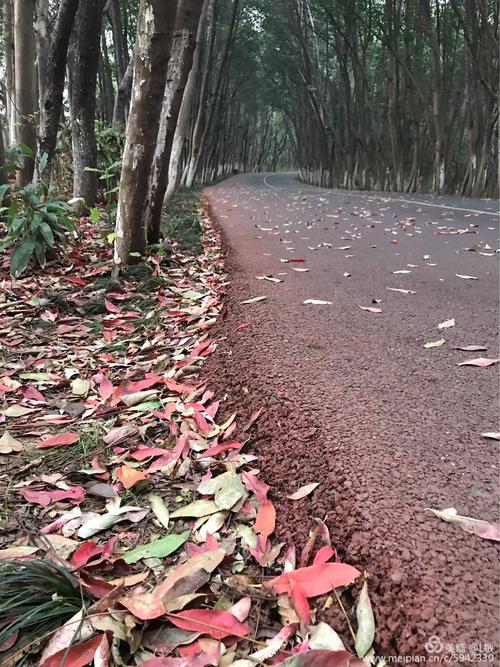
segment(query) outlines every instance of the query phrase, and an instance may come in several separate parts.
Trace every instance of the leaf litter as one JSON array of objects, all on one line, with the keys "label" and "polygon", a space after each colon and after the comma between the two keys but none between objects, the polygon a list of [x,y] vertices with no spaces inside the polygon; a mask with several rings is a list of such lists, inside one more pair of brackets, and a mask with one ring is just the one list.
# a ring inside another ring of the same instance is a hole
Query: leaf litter
[{"label": "leaf litter", "polygon": [[[70,249],[65,263],[49,265],[44,274],[13,280],[3,272],[0,329],[6,353],[0,367],[1,416],[8,425],[0,439],[0,453],[9,466],[0,468],[0,483],[5,495],[5,526],[0,538],[0,557],[22,586],[27,569],[46,562],[59,568],[82,608],[70,608],[44,627],[43,640],[27,638],[16,630],[16,608],[0,619],[1,656],[14,664],[43,651],[39,664],[74,667],[92,662],[97,665],[218,665],[272,663],[304,665],[317,658],[340,665],[357,664],[331,626],[311,623],[314,599],[334,591],[338,595],[359,578],[359,571],[339,561],[329,543],[318,550],[309,566],[320,530],[316,528],[297,568],[272,538],[276,524],[276,509],[255,465],[257,458],[241,451],[248,438],[245,434],[261,414],[261,408],[240,428],[235,414],[223,423],[217,419],[219,403],[199,377],[202,361],[216,349],[209,335],[221,310],[225,283],[220,237],[210,220],[204,215],[204,251],[196,257],[187,255],[174,243],[170,257],[151,257],[144,267],[127,272],[119,285],[111,281],[112,247],[101,241],[102,229],[81,219],[81,235]],[[297,489],[289,498],[306,498],[319,484],[314,482]],[[47,591],[44,604],[61,605]],[[369,637],[366,619],[358,631]],[[266,299],[263,295],[242,302],[250,304]]]}]

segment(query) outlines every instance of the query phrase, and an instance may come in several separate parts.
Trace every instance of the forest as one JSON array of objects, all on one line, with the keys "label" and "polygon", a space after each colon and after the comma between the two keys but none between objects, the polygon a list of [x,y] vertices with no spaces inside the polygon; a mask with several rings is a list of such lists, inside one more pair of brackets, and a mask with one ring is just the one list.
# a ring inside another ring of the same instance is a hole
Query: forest
[{"label": "forest", "polygon": [[180,186],[207,183],[234,171],[297,169],[302,180],[322,186],[371,190],[490,196],[497,195],[498,98],[498,3],[493,0],[346,1],[342,0],[198,0],[160,3],[113,0],[88,1],[4,0],[2,28],[2,163],[13,151],[18,164],[16,185],[80,200],[87,210],[104,204],[111,211],[116,225],[116,256],[119,263],[131,262],[131,252],[144,255],[147,243],[158,243],[163,202]]},{"label": "forest", "polygon": [[[0,0],[0,667],[250,667],[279,664],[288,667],[384,667],[386,656],[447,651],[445,639],[485,639],[485,663],[493,656],[493,545],[500,540],[500,526],[489,522],[494,470],[493,385],[483,384],[499,358],[460,356],[493,348],[495,232],[491,222],[498,190],[499,0]],[[462,488],[473,477],[483,486]]]}]

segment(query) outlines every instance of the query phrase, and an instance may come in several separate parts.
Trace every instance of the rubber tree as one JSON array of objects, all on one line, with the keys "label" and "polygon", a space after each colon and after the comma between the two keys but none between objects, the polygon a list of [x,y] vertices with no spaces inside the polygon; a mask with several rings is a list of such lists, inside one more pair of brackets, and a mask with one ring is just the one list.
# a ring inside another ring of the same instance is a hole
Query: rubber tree
[{"label": "rubber tree", "polygon": [[[35,69],[33,65],[35,61],[35,39],[33,26],[35,6],[35,0],[15,0],[14,7],[15,79],[15,102],[17,114],[17,143],[26,145],[35,155],[36,145],[35,122],[37,108],[36,85]],[[17,172],[17,183],[20,188],[27,185],[31,180],[33,174],[34,162],[32,158],[27,158],[22,169]]]},{"label": "rubber tree", "polygon": [[46,183],[50,178],[51,168],[56,146],[57,135],[63,103],[63,95],[69,42],[80,0],[61,0],[55,21],[52,39],[49,48],[46,67],[46,73],[43,98],[40,103],[40,115],[37,145],[37,158],[35,163],[34,184],[38,182],[41,176],[41,166],[46,163],[43,177]]},{"label": "rubber tree", "polygon": [[137,262],[146,252],[146,229],[144,217],[144,197],[147,192],[149,179],[158,133],[158,129],[166,81],[168,60],[170,52],[177,7],[176,0],[140,0],[137,33],[134,54],[134,67],[131,102],[128,120],[119,191],[115,232],[114,260],[117,265],[124,265]]},{"label": "rubber tree", "polygon": [[16,125],[17,119],[15,99],[14,34],[13,7],[13,0],[4,0],[3,5],[3,47],[5,67],[6,105],[7,116],[6,114],[9,143],[14,144],[17,140]]},{"label": "rubber tree", "polygon": [[205,0],[180,0],[178,8],[175,27],[167,73],[167,79],[164,93],[157,138],[148,190],[145,203],[144,223],[148,230],[148,239],[150,243],[157,243],[160,237],[161,217],[163,202],[167,186],[170,156],[184,91],[192,64],[195,45],[195,40],[203,6]]},{"label": "rubber tree", "polygon": [[75,55],[73,63],[70,90],[70,99],[72,126],[71,130],[73,158],[73,197],[82,199],[88,208],[95,203],[97,193],[98,174],[85,168],[95,169],[97,165],[97,148],[94,124],[96,108],[96,89],[100,50],[100,38],[104,0],[86,0],[79,4],[75,21]]}]

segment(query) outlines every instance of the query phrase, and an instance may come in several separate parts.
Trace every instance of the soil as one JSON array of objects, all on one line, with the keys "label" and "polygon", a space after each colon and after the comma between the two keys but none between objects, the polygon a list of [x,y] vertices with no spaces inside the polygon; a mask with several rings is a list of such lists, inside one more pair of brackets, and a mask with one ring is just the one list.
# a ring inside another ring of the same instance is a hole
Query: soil
[{"label": "soil", "polygon": [[[238,407],[245,418],[263,405],[257,433],[263,437],[252,446],[265,480],[271,485],[278,514],[277,537],[302,549],[317,517],[324,518],[342,559],[367,571],[377,627],[377,654],[423,656],[436,645],[446,652],[476,653],[494,644],[498,661],[498,544],[464,532],[459,526],[443,522],[425,509],[455,507],[460,514],[490,521],[498,521],[498,443],[481,437],[481,432],[498,430],[498,365],[487,368],[461,367],[457,363],[473,357],[497,357],[497,268],[495,218],[481,202],[447,199],[445,204],[433,206],[365,194],[323,190],[299,184],[292,175],[238,175],[204,192],[225,239],[230,284],[224,314],[217,332],[218,349],[203,368],[207,381],[226,396],[225,411]],[[284,497],[308,482],[321,482],[311,496],[297,502]],[[488,346],[487,352],[464,352],[454,348],[472,344]],[[424,350],[424,343],[446,338],[443,347]],[[455,317],[456,326],[440,330],[437,323]],[[265,295],[267,300],[244,306],[242,300]],[[328,305],[304,305],[307,298],[330,301]],[[263,275],[281,278],[282,284],[255,279]],[[364,312],[359,306],[381,308],[383,313]],[[387,287],[413,290],[411,294],[389,291]],[[278,260],[292,258],[307,260],[290,264]],[[455,274],[476,276],[479,280],[461,279]],[[337,617],[331,609],[325,620]]]}]

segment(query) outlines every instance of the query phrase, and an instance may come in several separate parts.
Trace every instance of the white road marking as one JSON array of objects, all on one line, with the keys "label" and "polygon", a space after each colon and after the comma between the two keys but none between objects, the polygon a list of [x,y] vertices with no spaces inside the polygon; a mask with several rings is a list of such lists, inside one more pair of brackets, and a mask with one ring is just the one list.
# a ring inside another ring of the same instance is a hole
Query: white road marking
[{"label": "white road marking", "polygon": [[[355,196],[363,198],[372,197],[377,197],[388,201],[423,206],[435,207],[450,210],[460,211],[468,213],[473,213],[486,215],[499,216],[500,212],[484,211],[460,207],[438,204],[407,199],[394,198],[383,194],[370,193],[362,194],[346,190],[333,190],[336,194],[340,194],[347,197]],[[269,183],[266,175],[263,179],[264,184],[270,188],[277,190],[280,190],[280,188]],[[332,190],[326,190],[331,193]]]}]

